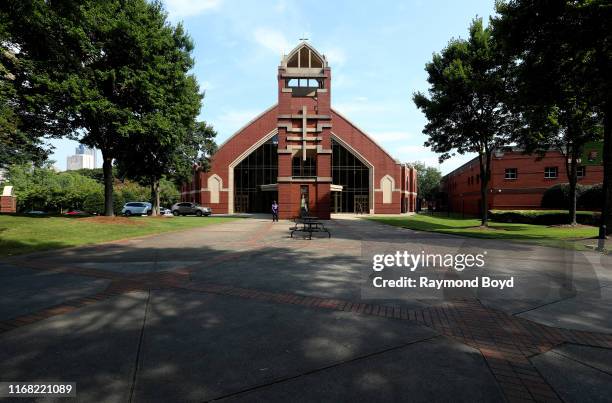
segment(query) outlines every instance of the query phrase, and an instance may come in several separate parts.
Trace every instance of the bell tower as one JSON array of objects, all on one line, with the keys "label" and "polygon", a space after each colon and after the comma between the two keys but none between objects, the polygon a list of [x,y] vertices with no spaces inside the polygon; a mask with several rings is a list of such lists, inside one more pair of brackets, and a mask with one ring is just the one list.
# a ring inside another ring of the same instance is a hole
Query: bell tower
[{"label": "bell tower", "polygon": [[303,39],[298,46],[282,58],[278,71],[278,189],[281,218],[291,218],[305,213],[324,219],[330,219],[331,159],[332,155],[331,136],[331,71],[325,57]]}]

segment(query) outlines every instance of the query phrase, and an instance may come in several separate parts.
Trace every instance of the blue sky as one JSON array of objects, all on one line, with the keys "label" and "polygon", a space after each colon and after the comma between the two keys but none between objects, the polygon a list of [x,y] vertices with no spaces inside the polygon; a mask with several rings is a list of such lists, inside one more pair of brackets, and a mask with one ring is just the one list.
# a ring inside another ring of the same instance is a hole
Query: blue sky
[{"label": "blue sky", "polygon": [[[206,94],[200,117],[213,125],[218,132],[218,143],[222,142],[251,119],[277,102],[276,75],[281,55],[290,51],[304,36],[316,48],[326,55],[332,70],[332,106],[373,137],[393,155],[404,162],[423,161],[428,165],[437,166],[437,155],[422,146],[427,137],[421,133],[426,120],[410,99],[414,91],[427,91],[425,67],[434,52],[440,51],[452,37],[466,37],[469,24],[476,15],[487,20],[493,12],[494,0],[432,1],[389,1],[369,2],[347,1],[303,1],[281,0],[262,1],[220,0],[164,0],[171,22],[182,21],[195,43],[194,57],[196,61],[194,72]],[[72,154],[77,143],[66,140],[52,141],[56,148],[53,158],[61,170],[66,169],[66,156]],[[457,156],[439,166],[444,174],[459,166],[473,156]]]}]

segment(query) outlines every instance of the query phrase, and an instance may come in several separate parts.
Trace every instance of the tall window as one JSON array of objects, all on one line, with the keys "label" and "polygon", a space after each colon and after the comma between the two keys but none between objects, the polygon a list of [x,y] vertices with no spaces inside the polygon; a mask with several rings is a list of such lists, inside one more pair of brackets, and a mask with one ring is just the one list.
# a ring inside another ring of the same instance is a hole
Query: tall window
[{"label": "tall window", "polygon": [[577,176],[578,178],[582,178],[586,176],[586,167],[584,166],[578,166],[577,169]]},{"label": "tall window", "polygon": [[506,168],[505,170],[505,174],[504,179],[509,180],[516,180],[518,176],[517,169],[518,168]]},{"label": "tall window", "polygon": [[240,211],[249,212],[268,212],[273,199],[277,201],[277,192],[269,191],[262,191],[261,185],[273,184],[277,183],[278,171],[278,138],[275,136],[254,151],[242,161],[234,168],[234,203],[235,209],[240,207]]},{"label": "tall window", "polygon": [[305,161],[301,156],[295,156],[292,160],[292,177],[316,177],[316,159],[312,157],[307,157]]},{"label": "tall window", "polygon": [[544,171],[544,177],[547,179],[553,179],[558,177],[558,167],[546,167]]},{"label": "tall window", "polygon": [[332,174],[333,184],[342,185],[342,190],[339,196],[334,198],[333,202],[338,204],[334,207],[334,211],[343,212],[355,212],[356,205],[360,205],[366,212],[369,204],[369,168],[349,151],[337,142],[332,139]]}]

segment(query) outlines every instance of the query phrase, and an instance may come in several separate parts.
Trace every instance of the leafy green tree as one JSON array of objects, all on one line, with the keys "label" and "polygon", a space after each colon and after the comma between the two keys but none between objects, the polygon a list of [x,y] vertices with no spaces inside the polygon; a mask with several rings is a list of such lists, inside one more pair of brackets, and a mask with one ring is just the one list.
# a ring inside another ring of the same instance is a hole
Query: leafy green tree
[{"label": "leafy green tree", "polygon": [[210,169],[211,158],[217,150],[218,147],[215,140],[217,133],[212,126],[202,121],[196,123],[181,153],[182,158],[184,162],[181,164],[182,170],[177,170],[176,175],[178,179],[185,181],[191,178],[193,165],[186,169],[189,162],[194,162],[200,170],[205,172]]},{"label": "leafy green tree", "polygon": [[[186,77],[185,73],[193,64],[189,54],[193,46],[181,26],[173,27],[166,20],[166,16],[159,2],[148,3],[144,0],[135,0],[130,2],[110,1],[95,3],[87,11],[88,30],[94,39],[88,43],[91,49],[88,55],[93,58],[93,62],[84,66],[76,80],[83,91],[77,92],[78,115],[86,132],[81,143],[98,148],[102,151],[105,185],[105,214],[112,215],[112,160],[121,158],[134,144],[134,137],[143,140],[142,147],[128,157],[153,170],[156,158],[163,159],[166,146],[176,140],[173,135],[189,126],[199,110],[200,97],[193,77]],[[156,176],[158,172],[151,172],[151,176]],[[183,102],[183,111],[178,107]]]},{"label": "leafy green tree", "polygon": [[[541,92],[538,97],[544,112],[536,115],[549,115],[548,109],[553,109],[553,129],[556,125],[571,134],[563,135],[574,144],[578,144],[581,137],[590,135],[594,114],[601,114],[603,121],[604,155],[604,190],[605,200],[602,215],[602,224],[606,224],[608,232],[612,231],[612,34],[608,24],[612,19],[612,5],[608,0],[546,1],[514,0],[496,3],[496,8],[499,16],[494,19],[495,34],[506,53],[511,55],[529,79],[528,83]],[[544,78],[546,85],[537,85],[537,76]],[[572,177],[574,168],[568,167]]]},{"label": "leafy green tree", "polygon": [[436,197],[442,176],[441,172],[438,168],[427,166],[423,162],[417,161],[411,164],[417,171],[417,197],[423,200],[431,201]]},{"label": "leafy green tree", "polygon": [[161,178],[160,183],[160,192],[159,190],[160,198],[160,205],[170,208],[173,204],[179,201],[180,197],[180,193],[176,183],[172,181],[165,178]]},{"label": "leafy green tree", "polygon": [[431,62],[426,65],[430,87],[429,97],[421,93],[415,93],[413,99],[417,107],[423,111],[428,121],[422,132],[430,137],[424,144],[440,154],[440,161],[450,158],[454,152],[461,154],[472,152],[478,153],[481,182],[481,224],[486,227],[488,220],[487,186],[490,180],[491,160],[493,151],[508,144],[509,134],[516,123],[512,114],[506,106],[508,75],[491,33],[491,29],[483,26],[482,19],[475,19],[470,27],[468,40],[452,39],[440,54],[435,53]]},{"label": "leafy green tree", "polygon": [[123,158],[119,157],[119,164],[126,175],[150,186],[154,215],[159,214],[160,198],[160,180],[165,175],[173,176],[175,172],[186,168],[181,165],[192,166],[193,160],[182,158],[183,151],[192,152],[187,147],[191,145],[197,149],[202,146],[193,144],[191,135],[194,131],[195,118],[199,113],[202,98],[195,77],[187,73],[193,66],[193,60],[190,55],[193,45],[180,23],[175,29],[165,24],[165,29],[157,32],[156,43],[156,57],[149,61],[149,68],[157,73],[147,83],[150,87],[143,102],[142,124],[145,130],[131,136],[125,151],[129,154]]},{"label": "leafy green tree", "polygon": [[210,155],[217,149],[214,140],[216,133],[212,127],[204,122],[197,122],[186,130],[177,123],[170,132],[166,133],[167,142],[163,145],[151,138],[147,141],[136,136],[131,139],[135,142],[129,149],[138,154],[139,158],[129,159],[121,159],[118,164],[119,170],[122,174],[151,188],[151,199],[154,207],[153,214],[157,215],[159,211],[161,193],[160,188],[161,181],[164,176],[171,178],[177,183],[186,181],[193,173],[194,166],[204,169],[208,169]]},{"label": "leafy green tree", "polygon": [[28,162],[33,162],[39,165],[48,158],[49,150],[40,139],[44,137],[58,137],[70,135],[73,128],[67,111],[62,83],[70,65],[74,63],[71,54],[78,45],[81,32],[71,28],[63,16],[78,13],[79,5],[77,1],[65,0],[50,2],[42,0],[7,0],[0,3],[0,167]]},{"label": "leafy green tree", "polygon": [[[36,209],[61,212],[71,209],[85,209],[86,202],[91,199],[102,195],[102,187],[100,183],[90,178],[71,171],[58,173],[48,164],[41,167],[37,167],[30,164],[9,166],[8,175],[9,181],[14,188],[19,210]],[[101,211],[99,210],[86,210],[91,211]]]},{"label": "leafy green tree", "polygon": [[[154,166],[153,162],[144,160],[145,153],[127,153],[133,137],[139,137],[149,144],[149,151],[158,145],[158,156],[174,139],[174,132],[191,127],[200,105],[200,99],[194,77],[185,75],[194,63],[189,54],[193,45],[181,26],[171,26],[159,1],[149,2],[145,0],[60,0],[51,2],[43,0],[12,1],[2,5],[2,14],[11,23],[8,31],[23,62],[15,81],[25,84],[18,87],[19,100],[27,100],[33,116],[46,117],[33,120],[23,127],[39,127],[41,133],[64,134],[66,128],[84,144],[102,150],[105,200],[105,214],[113,216],[113,161],[127,155],[133,159],[141,158],[144,165]],[[45,91],[30,91],[29,82],[35,83],[34,87]]]}]

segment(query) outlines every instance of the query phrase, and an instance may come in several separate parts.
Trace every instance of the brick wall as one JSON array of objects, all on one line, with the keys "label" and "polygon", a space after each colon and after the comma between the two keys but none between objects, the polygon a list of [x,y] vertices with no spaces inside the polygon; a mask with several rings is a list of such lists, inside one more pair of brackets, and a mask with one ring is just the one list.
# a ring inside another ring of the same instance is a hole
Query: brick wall
[{"label": "brick wall", "polygon": [[[542,157],[534,155],[526,155],[518,151],[509,151],[492,158],[492,172],[488,190],[488,203],[489,209],[539,209],[544,191],[553,185],[568,182],[565,163],[565,159],[561,153],[556,151],[549,151]],[[443,178],[443,187],[447,193],[451,211],[460,212],[471,215],[479,215],[480,187],[479,168],[478,159],[476,158]],[[589,185],[601,183],[603,179],[603,166],[586,166],[586,175],[578,180],[578,184]],[[546,167],[557,167],[558,175],[554,179],[545,178],[544,173]],[[515,168],[517,172],[517,179],[505,179],[506,169]]]},{"label": "brick wall", "polygon": [[16,198],[12,196],[0,196],[0,213],[15,213],[16,211]]},{"label": "brick wall", "polygon": [[[295,177],[288,182],[281,179],[278,184],[278,201],[281,207],[279,216],[286,218],[298,215],[300,210],[300,186],[308,186],[311,212],[322,218],[329,218],[331,197],[329,178],[331,177],[331,155],[327,154],[332,147],[331,142],[332,135],[337,137],[365,159],[373,166],[373,213],[395,213],[414,211],[416,196],[416,171],[394,160],[390,155],[350,122],[331,109],[331,68],[325,67],[318,74],[324,85],[314,97],[302,96],[294,96],[285,86],[286,80],[292,77],[282,63],[278,71],[278,104],[265,112],[239,131],[221,146],[213,158],[210,171],[206,173],[195,171],[192,182],[183,185],[181,189],[181,200],[198,202],[212,208],[214,213],[226,213],[232,211],[233,197],[233,186],[228,167],[250,148],[274,130],[278,133],[278,150],[288,150],[287,146],[299,147],[303,142],[286,137],[300,137],[302,132],[287,133],[287,125],[293,128],[303,128],[303,119],[299,116],[305,111],[310,116],[306,121],[307,128],[316,128],[318,123],[322,124],[322,130],[312,135],[321,138],[316,144],[322,150],[317,150],[317,183],[312,183],[308,181],[296,182]],[[291,178],[292,155],[289,151],[278,155],[278,178]],[[218,203],[211,203],[207,180],[216,174],[223,183]],[[394,181],[390,203],[384,203],[380,180],[389,175]]]}]

